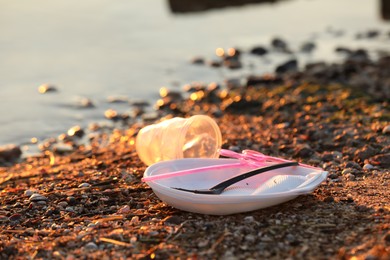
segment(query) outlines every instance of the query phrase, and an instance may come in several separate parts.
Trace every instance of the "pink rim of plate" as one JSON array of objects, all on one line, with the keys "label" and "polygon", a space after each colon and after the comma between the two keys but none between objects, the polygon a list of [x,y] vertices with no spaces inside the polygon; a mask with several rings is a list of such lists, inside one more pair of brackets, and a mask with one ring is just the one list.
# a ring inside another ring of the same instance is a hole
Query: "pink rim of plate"
[{"label": "pink rim of plate", "polygon": [[[291,162],[291,161],[275,157],[265,155],[259,152],[251,150],[243,150],[241,154],[233,151],[224,149],[220,149],[219,153],[221,156],[233,158],[240,161],[237,163],[225,164],[202,167],[185,170],[176,171],[152,176],[143,177],[141,181],[145,182],[168,178],[181,176],[200,172],[205,171],[214,170],[218,170],[226,168],[230,168],[246,166],[252,166],[255,168],[259,168],[269,164],[270,163]],[[306,164],[301,164],[300,162],[299,166],[313,169],[320,170],[320,168],[311,166]]]}]

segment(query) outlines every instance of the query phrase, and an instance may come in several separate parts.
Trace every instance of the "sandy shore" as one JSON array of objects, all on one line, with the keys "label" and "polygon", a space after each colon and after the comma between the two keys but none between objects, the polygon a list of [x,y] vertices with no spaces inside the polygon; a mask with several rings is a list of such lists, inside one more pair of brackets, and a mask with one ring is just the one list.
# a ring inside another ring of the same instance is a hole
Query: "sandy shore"
[{"label": "sandy shore", "polygon": [[0,259],[121,259],[125,258],[164,259],[176,258],[217,259],[388,259],[390,255],[389,187],[390,173],[390,112],[387,100],[389,72],[389,57],[376,62],[357,60],[337,66],[318,64],[308,68],[303,72],[288,72],[275,76],[252,78],[249,84],[221,89],[215,86],[194,87],[189,98],[166,95],[158,104],[160,116],[188,116],[196,114],[208,114],[216,120],[223,134],[223,148],[236,150],[251,149],[270,155],[300,161],[321,167],[329,172],[329,178],[310,195],[300,197],[284,204],[257,211],[227,216],[212,216],[189,213],[172,208],[159,200],[148,186],[140,181],[146,167],[138,158],[134,145],[137,132],[146,123],[130,122],[125,129],[94,135],[89,144],[78,144],[73,138],[67,141],[74,148],[62,150],[47,149],[41,156],[28,158],[11,166],[0,168],[1,207],[0,212]]}]

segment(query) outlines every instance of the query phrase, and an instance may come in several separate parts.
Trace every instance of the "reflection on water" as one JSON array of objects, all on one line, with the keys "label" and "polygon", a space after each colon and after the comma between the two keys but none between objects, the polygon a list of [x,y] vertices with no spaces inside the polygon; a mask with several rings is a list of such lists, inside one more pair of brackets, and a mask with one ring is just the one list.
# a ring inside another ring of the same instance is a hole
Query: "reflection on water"
[{"label": "reflection on water", "polygon": [[181,13],[196,12],[207,11],[205,10],[220,8],[232,6],[240,6],[248,4],[259,3],[273,3],[284,0],[168,0],[170,9],[174,13]]}]

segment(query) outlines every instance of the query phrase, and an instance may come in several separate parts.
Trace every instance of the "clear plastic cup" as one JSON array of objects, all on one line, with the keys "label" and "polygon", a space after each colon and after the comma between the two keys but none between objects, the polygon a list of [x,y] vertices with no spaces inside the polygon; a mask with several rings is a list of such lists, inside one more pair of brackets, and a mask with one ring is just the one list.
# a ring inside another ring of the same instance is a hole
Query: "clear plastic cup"
[{"label": "clear plastic cup", "polygon": [[147,166],[160,161],[185,158],[218,158],[220,149],[222,144],[222,137],[219,127],[213,119],[204,115],[197,115],[189,118],[183,118],[177,117],[144,127],[139,132],[136,139],[136,149],[140,158]]}]

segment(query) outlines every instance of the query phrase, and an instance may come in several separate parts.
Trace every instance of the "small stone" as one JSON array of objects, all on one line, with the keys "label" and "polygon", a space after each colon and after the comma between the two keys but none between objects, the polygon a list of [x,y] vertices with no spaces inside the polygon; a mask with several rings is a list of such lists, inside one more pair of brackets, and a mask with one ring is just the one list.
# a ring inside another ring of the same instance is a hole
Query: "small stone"
[{"label": "small stone", "polygon": [[139,222],[139,217],[137,216],[133,216],[131,220],[130,219],[130,223],[134,224],[138,224]]},{"label": "small stone", "polygon": [[82,188],[87,188],[91,187],[91,184],[87,183],[82,183],[77,187]]},{"label": "small stone", "polygon": [[75,212],[74,208],[70,206],[69,206],[65,208],[65,211],[70,212]]},{"label": "small stone", "polygon": [[383,134],[390,134],[390,125],[388,125],[384,127],[382,131]]},{"label": "small stone", "polygon": [[117,214],[128,214],[130,211],[130,206],[128,205],[126,205],[122,207],[117,211]]},{"label": "small stone", "polygon": [[259,46],[252,48],[250,51],[250,53],[255,55],[262,56],[268,53],[267,49],[261,46]]},{"label": "small stone", "polygon": [[286,41],[282,40],[284,39],[278,38],[274,38],[271,42],[272,47],[278,50],[282,51],[286,51],[288,47]]},{"label": "small stone", "polygon": [[314,152],[314,150],[309,147],[305,146],[301,147],[298,147],[295,152],[295,156],[302,158],[307,158],[311,156]]},{"label": "small stone", "polygon": [[67,131],[67,134],[70,136],[75,136],[80,138],[84,136],[85,132],[81,127],[77,125],[78,126],[74,126]]},{"label": "small stone", "polygon": [[59,206],[63,208],[67,207],[68,205],[69,204],[65,201],[62,201],[58,203],[58,207]]},{"label": "small stone", "polygon": [[98,247],[94,242],[91,242],[87,243],[84,247],[85,249],[90,250],[97,250],[98,248]]},{"label": "small stone", "polygon": [[62,154],[69,153],[73,152],[74,150],[73,146],[70,144],[60,143],[56,143],[58,144],[53,145],[53,151],[56,153]]},{"label": "small stone", "polygon": [[254,235],[250,234],[249,234],[245,236],[245,240],[250,243],[251,243],[255,242],[256,238]]},{"label": "small stone", "polygon": [[48,199],[44,196],[37,193],[33,194],[32,194],[29,199],[31,201],[44,201]]},{"label": "small stone", "polygon": [[24,194],[24,195],[29,197],[35,193],[37,193],[35,191],[31,190],[30,191],[29,189],[25,191]]},{"label": "small stone", "polygon": [[334,202],[334,198],[331,196],[329,196],[325,198],[324,201],[325,202],[329,203]]},{"label": "small stone", "polygon": [[44,94],[45,94],[49,92],[56,92],[57,90],[57,89],[54,85],[46,84],[42,84],[42,85],[38,87],[38,89],[39,93]]},{"label": "small stone", "polygon": [[278,73],[284,73],[292,71],[297,71],[298,69],[298,61],[295,59],[291,60],[290,60],[276,67],[275,72]]},{"label": "small stone", "polygon": [[365,170],[371,170],[375,168],[374,166],[368,163],[364,165],[363,168]]},{"label": "small stone", "polygon": [[306,53],[310,53],[311,52],[316,48],[316,45],[312,42],[308,42],[304,43],[301,47],[301,51]]},{"label": "small stone", "polygon": [[370,163],[374,164],[372,165],[377,165],[384,168],[390,167],[390,153],[385,153],[387,154],[380,154],[375,156],[370,159]]},{"label": "small stone", "polygon": [[194,57],[191,61],[192,64],[201,65],[203,65],[205,63],[204,58],[200,57]]},{"label": "small stone", "polygon": [[77,203],[75,202],[77,202],[75,197],[71,196],[67,197],[66,199],[69,205],[73,205]]},{"label": "small stone", "polygon": [[328,178],[333,179],[338,179],[339,177],[336,173],[332,173],[328,175]]},{"label": "small stone", "polygon": [[109,103],[120,104],[124,104],[129,103],[129,99],[125,96],[110,96],[107,98],[107,102]]},{"label": "small stone", "polygon": [[358,170],[362,170],[362,168],[358,163],[351,161],[350,161],[346,163],[345,166],[347,168],[353,168]]},{"label": "small stone", "polygon": [[181,218],[178,216],[170,216],[166,218],[165,217],[164,222],[165,224],[169,224],[178,225],[182,223],[183,222],[182,218]]},{"label": "small stone", "polygon": [[7,162],[13,162],[20,158],[22,151],[19,146],[13,145],[12,144],[10,145],[0,146],[0,161],[3,160]]},{"label": "small stone", "polygon": [[351,174],[352,172],[353,171],[349,168],[348,168],[346,170],[345,168],[342,172],[342,176],[343,175]]},{"label": "small stone", "polygon": [[254,222],[254,217],[252,216],[246,216],[244,219],[244,220],[246,223],[250,223]]},{"label": "small stone", "polygon": [[346,174],[345,177],[346,179],[351,181],[355,180],[356,176],[354,174],[350,173]]}]

